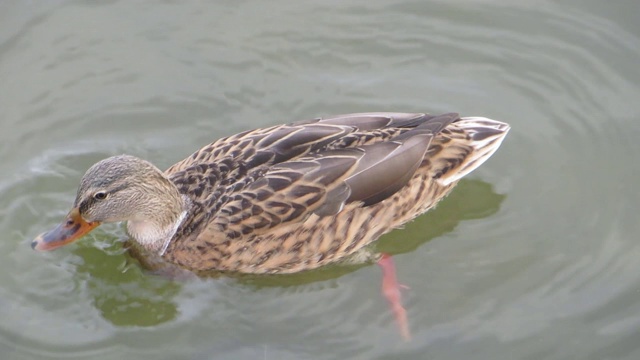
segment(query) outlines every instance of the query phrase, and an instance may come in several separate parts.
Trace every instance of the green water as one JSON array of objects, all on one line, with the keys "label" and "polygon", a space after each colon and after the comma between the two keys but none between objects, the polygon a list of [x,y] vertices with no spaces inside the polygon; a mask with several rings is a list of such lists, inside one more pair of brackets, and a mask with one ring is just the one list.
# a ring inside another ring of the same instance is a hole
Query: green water
[{"label": "green water", "polygon": [[[510,1],[350,1],[86,2],[62,1],[3,2],[0,6],[0,229],[0,359],[634,359],[640,358],[640,229],[639,214],[640,92],[640,5],[635,1],[514,2]],[[403,292],[413,338],[404,343],[380,290],[380,269],[374,265],[335,266],[291,276],[212,278],[179,283],[146,273],[122,248],[126,235],[120,225],[102,226],[84,240],[51,253],[37,253],[28,246],[33,237],[60,221],[72,204],[79,179],[90,164],[111,155],[129,152],[165,168],[215,139],[247,129],[327,115],[362,111],[459,112],[464,116],[484,116],[508,122],[513,128],[495,156],[463,181],[437,209],[383,238],[373,249],[393,253],[400,281],[411,288]]]}]

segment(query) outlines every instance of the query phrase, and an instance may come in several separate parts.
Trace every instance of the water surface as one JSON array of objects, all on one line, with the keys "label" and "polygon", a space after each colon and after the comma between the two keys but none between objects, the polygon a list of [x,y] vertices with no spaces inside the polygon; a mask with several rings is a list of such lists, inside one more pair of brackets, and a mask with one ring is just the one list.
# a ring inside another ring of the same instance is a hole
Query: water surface
[{"label": "water surface", "polygon": [[[61,1],[0,3],[0,233],[0,353],[3,359],[465,359],[637,359],[640,355],[640,247],[638,243],[640,123],[640,26],[637,21],[640,5],[632,0],[604,4],[598,1],[517,3],[505,0],[468,1],[313,1],[123,2],[88,3]],[[127,153],[146,158],[163,169],[214,139],[251,128],[321,116],[359,111],[456,112],[508,121],[513,128],[497,155],[470,176],[435,210],[385,237],[375,248],[394,254],[400,280],[411,288],[404,293],[413,339],[403,343],[380,290],[380,270],[374,265],[329,268],[293,276],[234,279],[219,278],[177,283],[145,273],[121,248],[126,235],[120,225],[103,226],[82,241],[51,253],[35,253],[28,245],[34,236],[57,223],[70,208],[80,177],[91,164],[110,155]]]}]

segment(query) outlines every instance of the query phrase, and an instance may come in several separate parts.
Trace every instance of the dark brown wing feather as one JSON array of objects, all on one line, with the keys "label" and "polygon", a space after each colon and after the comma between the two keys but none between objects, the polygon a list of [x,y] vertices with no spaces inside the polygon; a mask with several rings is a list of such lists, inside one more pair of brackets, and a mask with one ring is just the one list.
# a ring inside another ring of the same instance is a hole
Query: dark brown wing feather
[{"label": "dark brown wing feather", "polygon": [[349,202],[361,202],[363,206],[369,206],[387,198],[406,185],[422,162],[433,136],[458,118],[457,113],[434,116],[419,114],[384,114],[354,114],[253,130],[221,139],[207,146],[167,170],[168,175],[182,193],[190,198],[198,212],[192,211],[179,231],[183,235],[178,242],[187,241],[202,232],[202,238],[232,239],[267,230],[280,224],[300,221],[313,213],[322,216],[335,215]]},{"label": "dark brown wing feather", "polygon": [[455,114],[432,116],[422,114],[366,113],[311,120],[249,131],[218,140],[168,169],[166,173],[182,194],[191,200],[190,210],[162,256],[164,260],[192,270],[238,271],[248,273],[289,273],[318,267],[344,258],[375,240],[384,233],[403,224],[431,208],[449,192],[460,178],[482,164],[499,146],[509,129],[508,124],[480,117],[460,118]]}]

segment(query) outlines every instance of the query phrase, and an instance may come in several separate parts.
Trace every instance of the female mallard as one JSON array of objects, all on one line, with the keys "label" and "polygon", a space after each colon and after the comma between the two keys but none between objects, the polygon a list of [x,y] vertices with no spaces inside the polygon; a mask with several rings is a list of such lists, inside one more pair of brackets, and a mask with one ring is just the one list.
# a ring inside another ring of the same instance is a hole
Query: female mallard
[{"label": "female mallard", "polygon": [[432,115],[400,113],[360,113],[299,122],[244,132],[215,141],[163,172],[147,161],[128,155],[110,157],[95,164],[83,176],[73,207],[65,221],[52,230],[37,237],[31,244],[37,250],[50,250],[74,241],[103,222],[127,221],[127,230],[132,239],[150,255],[192,271],[214,270],[247,273],[289,273],[316,268],[342,259],[431,208],[452,190],[459,179],[479,166],[496,151],[510,128],[507,124],[481,117],[461,118],[456,114]]},{"label": "female mallard", "polygon": [[[496,151],[510,128],[507,124],[480,117],[460,118],[457,114],[431,115],[399,113],[362,113],[300,122],[249,131],[221,139],[203,148],[163,172],[147,161],[128,155],[110,157],[93,165],[83,177],[72,209],[65,220],[54,229],[37,237],[31,244],[37,250],[50,250],[74,241],[103,222],[127,221],[127,231],[145,256],[195,272],[210,270],[247,273],[289,273],[316,268],[345,258],[394,228],[398,227],[429,209],[450,192],[458,180],[482,164]],[[405,336],[408,332],[404,310],[399,303],[395,274],[387,257],[382,257],[385,296],[391,301]]]}]

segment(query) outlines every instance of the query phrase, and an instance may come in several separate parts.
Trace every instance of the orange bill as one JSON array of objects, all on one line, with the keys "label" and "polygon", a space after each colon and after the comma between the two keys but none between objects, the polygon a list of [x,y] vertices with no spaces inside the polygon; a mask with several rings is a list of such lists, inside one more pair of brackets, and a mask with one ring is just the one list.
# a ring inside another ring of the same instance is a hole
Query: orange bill
[{"label": "orange bill", "polygon": [[52,250],[70,243],[78,239],[99,225],[101,223],[96,221],[92,222],[85,221],[80,214],[78,208],[74,208],[69,213],[64,221],[53,229],[38,236],[31,244],[32,248],[42,251]]}]

